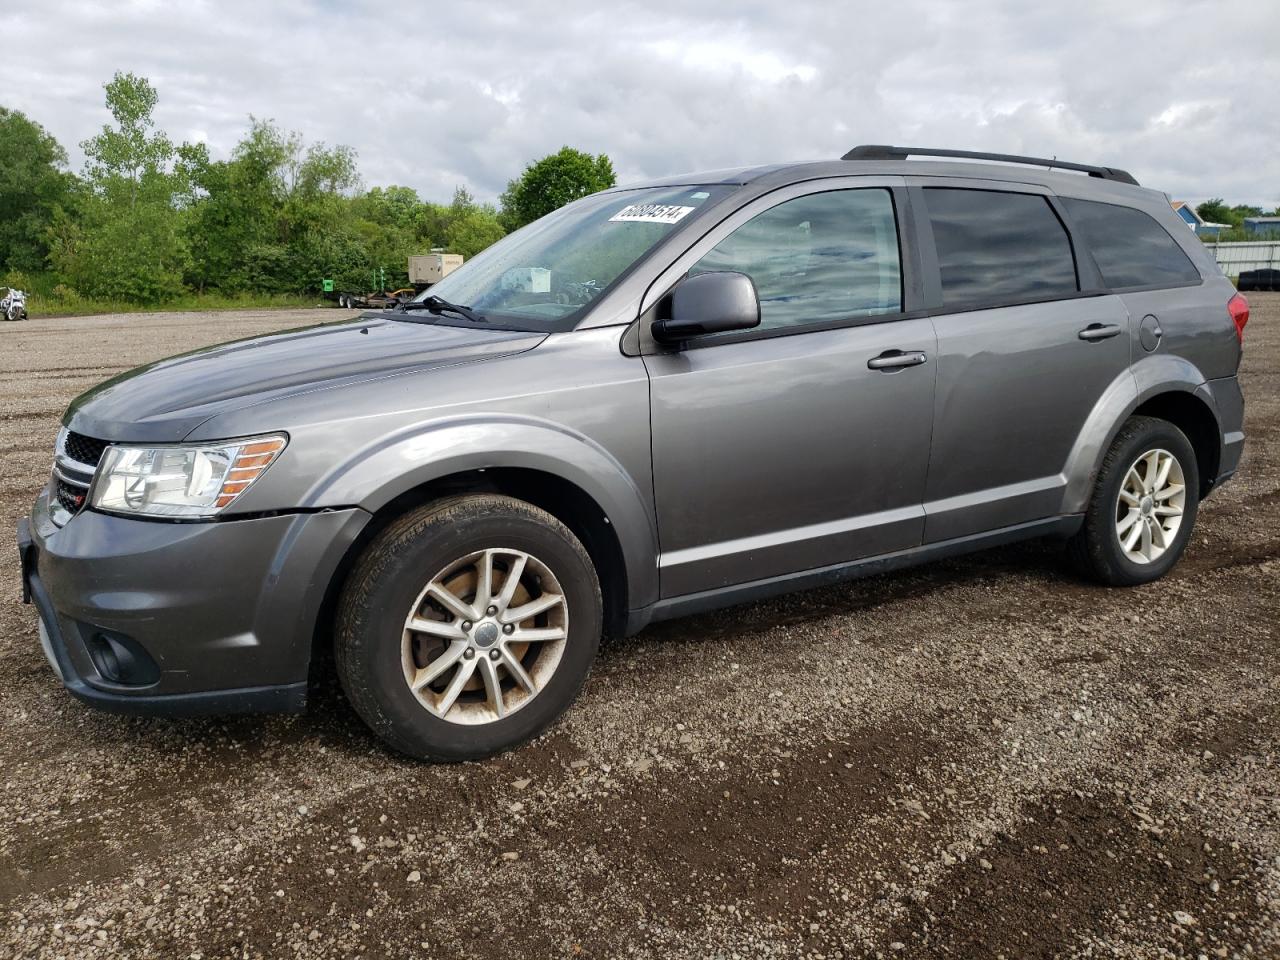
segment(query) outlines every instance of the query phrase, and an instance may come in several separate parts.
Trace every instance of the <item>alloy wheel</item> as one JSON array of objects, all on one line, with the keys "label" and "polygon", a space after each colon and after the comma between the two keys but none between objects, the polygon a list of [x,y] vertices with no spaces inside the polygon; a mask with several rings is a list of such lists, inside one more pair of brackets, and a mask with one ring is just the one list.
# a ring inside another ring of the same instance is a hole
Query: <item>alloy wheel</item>
[{"label": "alloy wheel", "polygon": [[1138,565],[1154,562],[1172,546],[1181,526],[1186,500],[1185,479],[1181,465],[1174,455],[1163,449],[1154,449],[1141,454],[1127,470],[1117,498],[1115,516],[1115,528],[1121,549],[1126,558]]},{"label": "alloy wheel", "polygon": [[429,581],[406,616],[402,644],[402,661],[405,681],[421,705],[440,719],[459,724],[483,724],[503,719],[528,704],[550,681],[563,655],[568,633],[568,607],[564,592],[550,568],[535,556],[519,550],[497,548],[475,552],[448,565]]}]

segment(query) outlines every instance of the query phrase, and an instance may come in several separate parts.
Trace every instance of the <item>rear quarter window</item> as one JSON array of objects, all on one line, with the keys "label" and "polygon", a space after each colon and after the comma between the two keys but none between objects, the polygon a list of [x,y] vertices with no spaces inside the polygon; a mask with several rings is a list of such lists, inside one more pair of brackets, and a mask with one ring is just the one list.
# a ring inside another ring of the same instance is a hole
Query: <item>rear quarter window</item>
[{"label": "rear quarter window", "polygon": [[1120,205],[1062,197],[1062,202],[1074,226],[1090,249],[1107,287],[1118,290],[1149,287],[1178,286],[1201,282],[1200,274],[1190,259],[1164,227],[1143,211]]}]

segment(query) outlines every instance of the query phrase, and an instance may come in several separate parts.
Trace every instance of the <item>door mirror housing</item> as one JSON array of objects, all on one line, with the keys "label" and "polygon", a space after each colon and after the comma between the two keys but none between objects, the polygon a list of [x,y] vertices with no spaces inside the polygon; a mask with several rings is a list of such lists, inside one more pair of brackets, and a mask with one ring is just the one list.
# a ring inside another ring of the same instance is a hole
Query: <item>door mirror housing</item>
[{"label": "door mirror housing", "polygon": [[751,277],[741,273],[725,271],[705,273],[687,277],[678,283],[670,294],[669,316],[653,323],[652,332],[655,340],[664,343],[675,343],[698,336],[729,331],[750,329],[759,325],[761,318],[760,301]]}]

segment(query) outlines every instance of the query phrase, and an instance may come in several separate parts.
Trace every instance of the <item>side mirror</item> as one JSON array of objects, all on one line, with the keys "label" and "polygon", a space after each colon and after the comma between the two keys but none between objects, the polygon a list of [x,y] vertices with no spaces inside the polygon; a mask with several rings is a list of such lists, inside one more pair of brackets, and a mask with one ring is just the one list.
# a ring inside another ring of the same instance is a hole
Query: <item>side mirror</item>
[{"label": "side mirror", "polygon": [[661,343],[674,343],[701,335],[754,328],[760,323],[761,316],[759,298],[753,282],[747,275],[735,272],[712,272],[688,277],[677,284],[670,295],[670,316],[653,323],[652,334]]}]

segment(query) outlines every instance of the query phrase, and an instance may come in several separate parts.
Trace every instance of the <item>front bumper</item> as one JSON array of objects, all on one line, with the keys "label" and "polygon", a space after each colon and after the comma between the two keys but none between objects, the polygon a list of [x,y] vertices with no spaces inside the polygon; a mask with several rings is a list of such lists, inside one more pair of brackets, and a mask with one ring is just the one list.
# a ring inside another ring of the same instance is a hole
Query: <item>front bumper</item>
[{"label": "front bumper", "polygon": [[[308,671],[318,615],[341,560],[370,515],[351,509],[203,523],[174,523],[127,519],[85,510],[59,528],[50,520],[47,493],[38,497],[29,520],[19,520],[18,545],[22,566],[24,599],[36,605],[47,638],[46,653],[70,693],[93,706],[115,711],[178,715],[299,710],[305,705]],[[113,672],[116,660],[103,661],[101,650],[110,648],[142,669]]]}]

